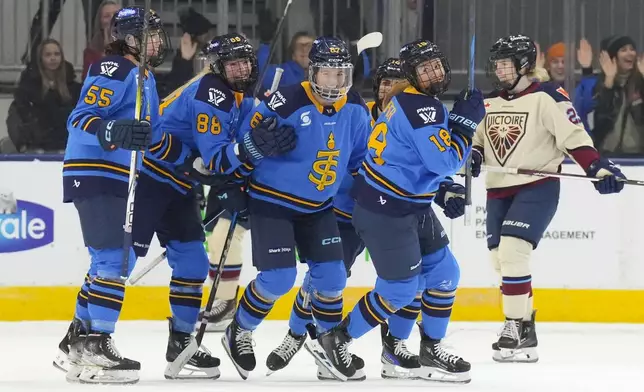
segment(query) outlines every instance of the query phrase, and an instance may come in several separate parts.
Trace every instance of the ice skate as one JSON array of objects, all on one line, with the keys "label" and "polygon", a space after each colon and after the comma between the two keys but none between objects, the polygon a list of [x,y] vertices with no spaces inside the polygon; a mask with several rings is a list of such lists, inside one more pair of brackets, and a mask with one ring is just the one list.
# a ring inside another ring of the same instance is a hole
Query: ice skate
[{"label": "ice skate", "polygon": [[74,319],[70,324],[65,335],[59,344],[56,358],[52,361],[53,366],[62,371],[67,373],[71,365],[69,357],[72,343],[73,340],[79,341],[79,339],[73,339],[81,335],[82,335],[81,346],[81,353],[82,351],[82,340],[84,340],[86,334],[82,327],[80,320]]},{"label": "ice skate", "polygon": [[172,327],[172,322],[170,318],[169,326],[170,336],[169,334],[166,356],[167,366],[164,375],[166,379],[216,379],[220,377],[220,372],[218,368],[220,361],[218,358],[211,356],[204,346],[199,347],[195,339],[191,334],[174,331]]},{"label": "ice skate", "polygon": [[418,378],[431,381],[450,383],[469,383],[471,379],[469,372],[471,367],[470,363],[458,356],[447,352],[442,345],[441,340],[436,340],[432,339],[425,334],[420,324],[420,329],[421,339],[419,361],[421,368],[413,372]]},{"label": "ice skate", "polygon": [[292,330],[289,329],[284,339],[280,345],[269,354],[266,360],[266,365],[268,369],[267,375],[269,375],[276,371],[280,370],[287,366],[295,355],[302,347],[306,341],[307,335],[295,335]]},{"label": "ice skate", "polygon": [[252,331],[244,329],[240,326],[234,318],[224,333],[221,340],[222,344],[242,379],[247,380],[249,373],[256,367],[256,359],[254,354],[253,345]]},{"label": "ice skate", "polygon": [[[230,300],[216,300],[208,317],[208,322],[206,326],[206,332],[224,332],[229,324],[230,324],[234,316],[236,308],[236,302],[234,298]],[[203,308],[199,316],[199,321],[203,316]],[[199,326],[199,322],[196,327],[198,330]]]},{"label": "ice skate", "polygon": [[406,379],[413,378],[413,372],[420,369],[419,356],[410,352],[407,347],[405,339],[399,339],[391,335],[387,323],[382,323],[381,328],[382,351],[381,358],[382,367],[381,370],[381,377],[387,379]]},{"label": "ice skate", "polygon": [[345,381],[354,376],[356,372],[356,368],[353,362],[353,357],[348,350],[348,346],[352,341],[347,331],[347,327],[349,323],[349,318],[345,318],[339,325],[326,332],[319,335],[317,340],[311,340],[305,343],[305,347],[318,363],[328,370],[335,378],[341,381]]},{"label": "ice skate", "polygon": [[532,312],[532,316],[530,321],[511,320],[506,320],[498,342],[496,342],[492,345],[493,353],[493,359],[498,362],[509,362],[532,363],[537,362],[539,358],[537,351],[538,342],[536,333],[535,324],[536,310]]},{"label": "ice skate", "polygon": [[[346,381],[364,381],[366,378],[366,374],[364,370],[364,360],[356,355],[351,353],[352,358],[352,362],[356,369],[355,373],[352,377],[348,377]],[[315,361],[318,367],[317,372],[317,378],[322,381],[339,381],[336,377],[318,361]]]},{"label": "ice skate", "polygon": [[110,335],[105,333],[90,333],[86,338],[83,349],[82,362],[83,367],[78,379],[81,383],[98,384],[133,384],[139,382],[140,363],[130,359],[122,357],[115,348],[113,341]]}]

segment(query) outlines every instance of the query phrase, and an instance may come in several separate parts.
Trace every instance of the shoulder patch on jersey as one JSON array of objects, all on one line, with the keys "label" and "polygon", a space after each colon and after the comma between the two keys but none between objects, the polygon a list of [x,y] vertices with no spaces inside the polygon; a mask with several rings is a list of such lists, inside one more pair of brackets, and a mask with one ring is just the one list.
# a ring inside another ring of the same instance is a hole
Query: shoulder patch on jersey
[{"label": "shoulder patch on jersey", "polygon": [[546,83],[541,83],[539,87],[536,91],[540,91],[545,93],[554,99],[556,103],[562,102],[566,102],[570,101],[570,97],[567,91],[561,86],[553,82],[544,82]]},{"label": "shoulder patch on jersey", "polygon": [[129,60],[121,56],[112,55],[104,57],[99,61],[92,64],[88,72],[88,76],[92,76],[95,77],[100,76],[115,80],[124,81],[132,70],[137,66]]},{"label": "shoulder patch on jersey", "polygon": [[230,89],[216,74],[208,73],[199,81],[199,85],[195,94],[195,99],[208,104],[224,112],[229,112],[232,108],[235,102],[234,94]]},{"label": "shoulder patch on jersey", "polygon": [[359,92],[353,89],[350,89],[347,95],[347,104],[352,104],[361,106],[368,114],[369,112],[369,108]]},{"label": "shoulder patch on jersey", "polygon": [[303,87],[299,84],[294,84],[277,90],[264,99],[263,101],[266,105],[268,109],[278,114],[283,119],[290,117],[295,112],[302,107],[311,103]]},{"label": "shoulder patch on jersey", "polygon": [[403,110],[406,117],[414,129],[418,129],[435,124],[443,124],[445,120],[444,105],[437,99],[426,95],[401,93],[395,97],[399,105]]}]

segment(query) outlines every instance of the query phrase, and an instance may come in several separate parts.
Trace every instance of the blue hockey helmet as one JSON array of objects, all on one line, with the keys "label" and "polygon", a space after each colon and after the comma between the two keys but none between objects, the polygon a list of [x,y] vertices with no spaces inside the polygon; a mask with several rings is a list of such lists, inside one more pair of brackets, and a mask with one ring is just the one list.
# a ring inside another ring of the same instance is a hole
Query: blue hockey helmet
[{"label": "blue hockey helmet", "polygon": [[257,81],[258,75],[258,61],[252,46],[244,36],[235,33],[214,37],[207,46],[203,49],[203,53],[207,58],[213,73],[218,74],[227,85],[233,90],[239,92],[244,92]]},{"label": "blue hockey helmet", "polygon": [[162,64],[167,54],[171,49],[171,43],[169,38],[163,27],[162,21],[154,10],[150,10],[147,14],[143,8],[139,7],[125,7],[114,14],[111,23],[111,36],[113,41],[110,45],[111,48],[117,48],[115,51],[122,55],[129,54],[133,56],[139,61],[141,57],[140,48],[143,41],[146,18],[147,16],[147,63],[152,67],[156,67]]},{"label": "blue hockey helmet", "polygon": [[437,45],[427,40],[420,39],[405,45],[400,49],[399,55],[402,63],[402,70],[410,84],[419,91],[429,95],[437,96],[445,92],[448,88],[451,81],[451,70],[446,57],[442,52]]},{"label": "blue hockey helmet", "polygon": [[309,80],[312,90],[323,99],[332,102],[337,101],[346,95],[352,86],[353,66],[349,50],[345,42],[338,38],[334,37],[320,37],[313,41],[312,47],[309,53]]},{"label": "blue hockey helmet", "polygon": [[522,76],[527,74],[535,69],[537,57],[537,53],[536,46],[531,38],[524,35],[511,35],[499,39],[495,42],[490,50],[490,55],[486,69],[486,75],[493,83],[496,89],[506,89],[511,90],[516,86]]},{"label": "blue hockey helmet", "polygon": [[373,86],[372,86],[376,104],[382,111],[382,102],[384,97],[391,89],[394,84],[390,83],[387,85],[382,85],[383,80],[389,79],[392,80],[406,80],[405,75],[402,70],[400,58],[389,58],[381,64],[378,67],[373,78]]}]

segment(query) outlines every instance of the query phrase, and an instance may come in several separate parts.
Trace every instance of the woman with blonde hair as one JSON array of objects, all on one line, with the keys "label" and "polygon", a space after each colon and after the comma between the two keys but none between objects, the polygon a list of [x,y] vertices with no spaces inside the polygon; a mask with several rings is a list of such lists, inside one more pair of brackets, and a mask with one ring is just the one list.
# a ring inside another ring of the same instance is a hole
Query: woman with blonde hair
[{"label": "woman with blonde hair", "polygon": [[92,37],[87,46],[83,52],[83,68],[82,79],[86,77],[89,67],[91,64],[105,56],[105,47],[111,40],[109,28],[114,13],[115,13],[122,8],[117,1],[111,0],[105,0],[100,4],[94,20]]}]

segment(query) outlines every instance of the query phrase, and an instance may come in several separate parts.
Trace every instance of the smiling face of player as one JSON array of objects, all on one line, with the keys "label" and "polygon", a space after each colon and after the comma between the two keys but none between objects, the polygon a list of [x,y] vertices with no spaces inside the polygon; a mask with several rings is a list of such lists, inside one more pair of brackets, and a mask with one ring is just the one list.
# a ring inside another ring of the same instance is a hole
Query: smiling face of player
[{"label": "smiling face of player", "polygon": [[337,101],[346,95],[352,84],[352,66],[350,64],[339,66],[319,66],[321,67],[311,66],[311,85],[321,104],[325,106]]},{"label": "smiling face of player", "polygon": [[617,66],[620,73],[625,73],[629,72],[634,69],[637,59],[637,54],[634,47],[630,43],[629,45],[622,46],[617,53],[616,59],[617,61]]},{"label": "smiling face of player", "polygon": [[157,31],[150,31],[147,42],[147,56],[149,57],[158,56],[160,52],[161,47],[163,44],[163,40],[160,33]]},{"label": "smiling face of player", "polygon": [[235,82],[243,82],[249,79],[251,73],[252,67],[251,61],[247,59],[237,59],[224,62],[225,76],[227,80],[230,84],[235,84]]},{"label": "smiling face of player", "polygon": [[423,62],[416,67],[416,71],[417,75],[418,83],[422,90],[429,91],[431,84],[438,84],[442,83],[445,79],[445,70],[442,63],[440,59],[434,58]]}]

